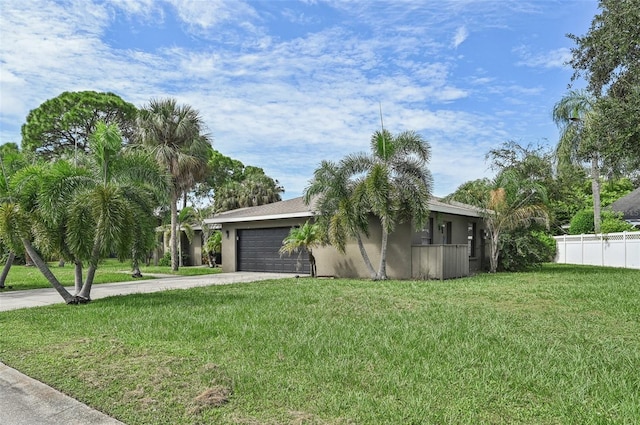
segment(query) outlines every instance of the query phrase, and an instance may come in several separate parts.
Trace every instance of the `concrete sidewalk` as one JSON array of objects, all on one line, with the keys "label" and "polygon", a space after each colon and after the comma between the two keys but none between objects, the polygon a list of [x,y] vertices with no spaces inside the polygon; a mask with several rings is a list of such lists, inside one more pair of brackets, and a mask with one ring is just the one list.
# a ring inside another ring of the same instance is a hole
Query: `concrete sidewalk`
[{"label": "concrete sidewalk", "polygon": [[[7,366],[0,362],[0,425],[117,425],[122,423],[62,393]],[[155,292],[166,290],[257,281],[282,278],[294,278],[291,274],[240,272],[189,277],[173,277],[148,280],[96,285],[92,288],[91,296],[93,300],[111,296]],[[6,292],[0,293],[0,312],[16,309],[63,303],[62,297],[52,288]]]}]

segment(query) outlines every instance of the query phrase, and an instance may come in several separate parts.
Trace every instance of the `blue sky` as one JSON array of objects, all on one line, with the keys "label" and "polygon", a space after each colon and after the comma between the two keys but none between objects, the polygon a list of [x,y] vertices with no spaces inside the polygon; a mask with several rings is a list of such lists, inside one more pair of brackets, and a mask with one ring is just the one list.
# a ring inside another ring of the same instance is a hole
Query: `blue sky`
[{"label": "blue sky", "polygon": [[522,144],[556,145],[558,132],[550,117],[553,104],[566,93],[572,70],[562,64],[569,59],[572,44],[565,33],[584,34],[598,10],[596,0],[464,0],[444,1],[309,0],[291,1],[153,0],[71,1],[3,0],[0,4],[0,143],[20,142],[20,128],[30,110],[64,91],[112,91],[140,108],[152,98],[172,97],[201,111],[217,150],[248,165],[260,166],[285,187],[284,199],[300,196],[321,159],[337,160],[350,153],[369,150],[370,135],[380,127],[379,104],[382,108],[385,128],[393,132],[415,130],[431,143],[435,196],[444,196],[466,181],[493,175],[484,158],[488,150],[512,139]]}]

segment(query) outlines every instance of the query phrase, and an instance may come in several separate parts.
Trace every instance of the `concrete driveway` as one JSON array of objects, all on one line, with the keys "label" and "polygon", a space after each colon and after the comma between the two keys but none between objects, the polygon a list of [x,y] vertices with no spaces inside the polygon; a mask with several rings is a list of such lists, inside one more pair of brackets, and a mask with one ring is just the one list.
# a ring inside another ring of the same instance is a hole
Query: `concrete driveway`
[{"label": "concrete driveway", "polygon": [[[114,425],[122,423],[60,392],[9,367],[0,362],[0,425]],[[283,278],[295,278],[290,274],[243,272],[235,272],[191,277],[172,277],[149,280],[95,285],[92,289],[91,296],[94,300],[111,296],[155,292],[173,289],[184,289],[203,286],[229,284]],[[0,293],[0,312],[5,311],[54,304],[63,303],[62,297],[52,288]]]}]

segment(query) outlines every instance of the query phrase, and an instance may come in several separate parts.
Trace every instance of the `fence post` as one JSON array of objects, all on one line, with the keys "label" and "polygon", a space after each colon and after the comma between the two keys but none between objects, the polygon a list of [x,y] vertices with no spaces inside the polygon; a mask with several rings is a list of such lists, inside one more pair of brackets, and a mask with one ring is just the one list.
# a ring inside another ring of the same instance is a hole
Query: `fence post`
[{"label": "fence post", "polygon": [[627,238],[626,240],[627,232],[625,231],[623,231],[623,237],[624,255],[624,267],[627,268]]}]

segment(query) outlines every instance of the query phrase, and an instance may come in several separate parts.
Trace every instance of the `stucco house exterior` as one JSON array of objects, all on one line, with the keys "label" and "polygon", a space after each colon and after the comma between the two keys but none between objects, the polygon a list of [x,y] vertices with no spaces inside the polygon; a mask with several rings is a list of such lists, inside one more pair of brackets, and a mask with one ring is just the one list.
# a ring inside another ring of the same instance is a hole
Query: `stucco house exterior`
[{"label": "stucco house exterior", "polygon": [[[484,267],[488,262],[488,248],[485,244],[483,220],[478,210],[473,207],[454,202],[448,204],[434,197],[429,203],[431,214],[425,229],[413,229],[410,223],[401,224],[389,235],[387,258],[387,276],[394,279],[431,278],[440,279],[465,276]],[[224,212],[204,221],[208,225],[219,226],[222,233],[222,266],[225,271],[258,271],[309,274],[309,265],[306,253],[300,255],[282,256],[277,252],[292,227],[301,225],[315,217],[313,205],[306,205],[301,197],[270,204]],[[318,276],[369,278],[369,276],[355,240],[348,242],[344,253],[329,245],[314,249],[317,265]],[[369,228],[370,232],[369,238],[362,238],[374,269],[379,265],[381,230],[378,222],[372,218]]]}]

